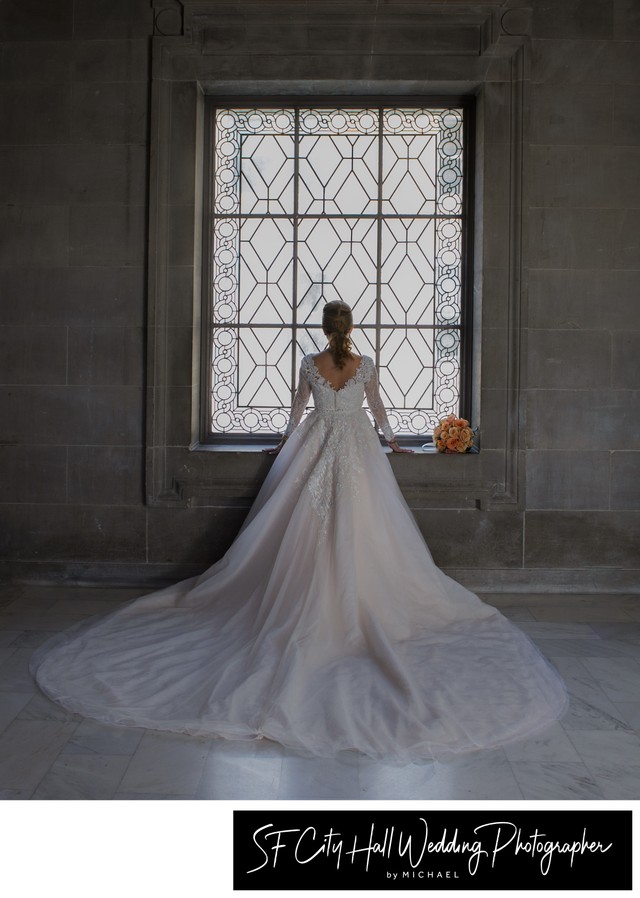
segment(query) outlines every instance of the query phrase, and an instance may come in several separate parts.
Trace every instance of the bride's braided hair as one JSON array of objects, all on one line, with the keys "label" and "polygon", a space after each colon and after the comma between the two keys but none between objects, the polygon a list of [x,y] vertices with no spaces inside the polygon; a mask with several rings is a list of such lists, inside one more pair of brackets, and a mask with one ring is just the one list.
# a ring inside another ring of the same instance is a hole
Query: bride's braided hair
[{"label": "bride's braided hair", "polygon": [[352,343],[348,332],[353,326],[353,317],[351,309],[347,304],[341,301],[331,301],[324,306],[322,320],[322,328],[328,339],[330,349],[334,363],[339,369],[343,368],[347,360],[351,357],[352,349]]}]

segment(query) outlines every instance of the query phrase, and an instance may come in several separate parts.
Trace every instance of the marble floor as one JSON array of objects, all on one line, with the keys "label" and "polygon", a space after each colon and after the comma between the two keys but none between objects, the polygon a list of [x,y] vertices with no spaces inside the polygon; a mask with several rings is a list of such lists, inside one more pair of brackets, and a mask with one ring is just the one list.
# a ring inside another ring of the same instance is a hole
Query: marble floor
[{"label": "marble floor", "polygon": [[62,630],[86,615],[108,610],[140,594],[139,590],[68,587],[7,587],[0,594],[0,799],[228,799],[232,800],[315,799],[493,799],[640,799],[640,595],[483,595],[484,600],[498,607],[528,634],[563,674],[572,697],[568,715],[541,736],[497,750],[480,752],[447,762],[434,762],[398,768],[354,756],[342,761],[304,759],[270,742],[238,743],[102,725],[66,712],[41,695],[28,672],[31,651],[53,632]]}]

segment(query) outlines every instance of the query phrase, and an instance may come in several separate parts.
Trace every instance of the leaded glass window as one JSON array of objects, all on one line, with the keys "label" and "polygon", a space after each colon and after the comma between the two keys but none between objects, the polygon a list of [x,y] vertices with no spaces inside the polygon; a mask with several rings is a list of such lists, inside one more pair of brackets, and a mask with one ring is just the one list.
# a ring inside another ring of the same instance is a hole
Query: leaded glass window
[{"label": "leaded glass window", "polygon": [[283,104],[279,107],[211,106],[209,237],[210,269],[207,284],[210,360],[207,389],[212,401],[206,415],[210,438],[239,438],[281,432],[286,425],[301,357],[327,346],[320,325],[323,304],[342,298],[353,307],[356,352],[373,357],[380,371],[381,391],[395,433],[413,437],[428,434],[443,414],[464,413],[464,368],[469,326],[465,305],[465,240],[468,217],[465,163],[466,122],[464,105],[377,105],[369,103],[349,106]]}]

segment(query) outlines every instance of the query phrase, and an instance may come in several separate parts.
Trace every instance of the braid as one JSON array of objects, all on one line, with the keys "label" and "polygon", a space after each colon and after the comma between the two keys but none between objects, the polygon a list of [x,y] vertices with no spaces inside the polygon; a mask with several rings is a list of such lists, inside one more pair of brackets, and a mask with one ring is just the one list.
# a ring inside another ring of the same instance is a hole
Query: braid
[{"label": "braid", "polygon": [[339,369],[343,368],[347,360],[352,356],[352,343],[348,332],[353,326],[353,318],[351,310],[347,304],[340,301],[334,301],[325,305],[323,310],[322,327],[328,339],[330,349],[334,363]]}]

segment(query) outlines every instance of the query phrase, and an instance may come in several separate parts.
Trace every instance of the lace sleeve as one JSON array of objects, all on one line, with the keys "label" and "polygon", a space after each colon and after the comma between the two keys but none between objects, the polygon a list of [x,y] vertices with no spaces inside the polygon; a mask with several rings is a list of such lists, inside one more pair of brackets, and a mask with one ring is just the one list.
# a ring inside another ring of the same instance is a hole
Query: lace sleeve
[{"label": "lace sleeve", "polygon": [[381,430],[388,443],[393,441],[395,437],[389,423],[384,405],[380,396],[377,372],[372,360],[369,360],[370,364],[370,372],[365,384],[365,393],[368,405],[376,423]]},{"label": "lace sleeve", "polygon": [[288,424],[284,433],[284,436],[288,437],[298,425],[307,406],[311,391],[310,384],[306,372],[305,363],[306,356],[302,361],[299,373],[298,384],[294,398]]}]

